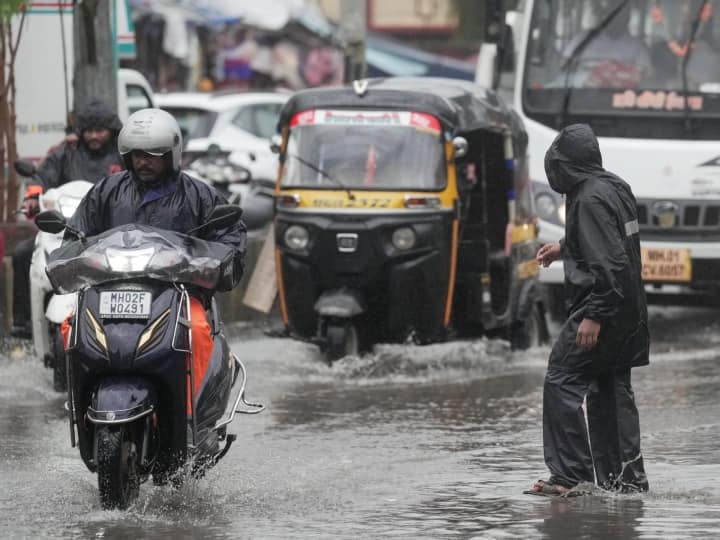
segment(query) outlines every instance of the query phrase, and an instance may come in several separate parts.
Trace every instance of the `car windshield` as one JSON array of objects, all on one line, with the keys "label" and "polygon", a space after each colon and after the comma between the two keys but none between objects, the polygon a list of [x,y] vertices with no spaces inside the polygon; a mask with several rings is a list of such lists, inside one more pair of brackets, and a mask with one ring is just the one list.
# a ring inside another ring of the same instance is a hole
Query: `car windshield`
[{"label": "car windshield", "polygon": [[145,225],[130,224],[117,227],[96,236],[88,238],[85,243],[79,240],[65,243],[51,254],[47,267],[47,273],[54,287],[61,293],[70,293],[103,283],[133,279],[148,279],[196,286],[212,290],[216,289],[227,268],[232,262],[234,254],[231,248],[219,243],[204,241],[200,239]]},{"label": "car windshield", "polygon": [[217,118],[217,113],[205,109],[188,107],[168,106],[161,106],[161,108],[172,114],[177,121],[185,140],[208,137]]},{"label": "car windshield", "polygon": [[431,115],[406,111],[385,111],[311,110],[293,116],[282,180],[283,187],[298,187],[322,189],[337,189],[341,187],[361,190],[442,190],[446,183],[446,166],[443,141],[439,121]]},{"label": "car windshield", "polygon": [[[695,115],[703,112],[720,113],[720,0],[537,0],[533,8],[524,77],[524,102],[528,108],[537,111],[561,110],[564,103],[579,112],[608,111],[640,111],[682,114],[686,107]],[[567,87],[571,88],[571,101],[567,95]],[[686,88],[688,92],[687,102],[683,94]]]}]

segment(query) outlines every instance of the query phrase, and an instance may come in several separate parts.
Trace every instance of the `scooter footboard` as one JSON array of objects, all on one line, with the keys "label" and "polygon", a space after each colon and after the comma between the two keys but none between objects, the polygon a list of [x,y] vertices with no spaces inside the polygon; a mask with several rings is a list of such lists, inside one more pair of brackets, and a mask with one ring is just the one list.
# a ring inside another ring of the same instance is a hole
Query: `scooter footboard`
[{"label": "scooter footboard", "polygon": [[157,409],[157,398],[155,390],[146,379],[130,377],[104,379],[97,387],[87,411],[87,420],[95,424],[120,424],[132,422],[149,414]]}]

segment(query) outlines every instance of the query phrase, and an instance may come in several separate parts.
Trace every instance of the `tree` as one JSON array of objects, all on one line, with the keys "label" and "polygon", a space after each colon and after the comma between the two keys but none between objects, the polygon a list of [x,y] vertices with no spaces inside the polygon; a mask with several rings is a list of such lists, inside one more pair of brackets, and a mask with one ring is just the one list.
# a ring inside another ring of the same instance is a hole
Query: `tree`
[{"label": "tree", "polygon": [[16,131],[16,118],[15,99],[16,93],[14,72],[16,55],[21,37],[25,19],[24,5],[27,0],[0,0],[0,72],[0,221],[15,221],[16,217],[14,211],[18,206],[18,185],[17,176],[13,168],[3,166],[7,164],[12,164],[17,158]]}]

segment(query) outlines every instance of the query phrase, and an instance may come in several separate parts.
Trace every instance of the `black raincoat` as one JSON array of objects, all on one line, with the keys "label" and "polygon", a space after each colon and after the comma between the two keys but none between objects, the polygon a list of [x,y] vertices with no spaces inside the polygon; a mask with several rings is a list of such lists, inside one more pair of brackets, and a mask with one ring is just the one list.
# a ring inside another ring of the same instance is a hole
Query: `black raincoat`
[{"label": "black raincoat", "polygon": [[[598,142],[589,125],[574,124],[562,130],[546,154],[545,168],[550,184],[555,191],[566,195],[566,236],[562,245],[566,287],[570,308],[568,319],[562,328],[551,352],[543,390],[543,442],[545,462],[551,473],[550,482],[569,487],[594,480],[604,488],[623,491],[646,491],[649,485],[640,448],[639,418],[631,382],[631,367],[648,364],[649,342],[646,301],[642,279],[636,202],[629,185],[603,168]],[[576,344],[578,327],[584,318],[599,322],[601,327],[597,345],[589,350],[580,349]]]},{"label": "black raincoat", "polygon": [[[71,228],[84,232],[86,236],[93,236],[118,226],[128,224],[144,224],[167,230],[183,233],[208,221],[209,215],[214,207],[228,202],[213,189],[202,182],[183,173],[176,173],[163,183],[148,185],[137,179],[131,171],[124,171],[108,177],[98,183],[87,193],[70,221]],[[233,248],[236,253],[236,283],[242,273],[242,261],[246,247],[246,227],[241,221],[234,226],[221,230],[207,228],[193,234],[204,240],[223,243]],[[71,232],[66,232],[66,239],[75,239]]]},{"label": "black raincoat", "polygon": [[[593,373],[616,371],[649,364],[649,342],[646,301],[642,279],[636,201],[628,184],[603,168],[598,142],[589,125],[576,124],[565,128],[555,140],[546,154],[545,167],[550,185],[555,191],[566,195],[566,235],[562,244],[566,292],[569,308],[569,316],[552,351],[549,364],[556,369]],[[584,317],[599,322],[601,327],[597,346],[588,351],[581,350],[575,343],[578,326]]]},{"label": "black raincoat", "polygon": [[[104,177],[125,169],[122,159],[117,150],[117,138],[122,125],[117,115],[100,100],[94,99],[88,105],[78,116],[77,131],[79,139],[75,146],[65,143],[60,144],[56,149],[50,152],[41,165],[39,172],[45,190],[57,187],[65,183],[75,180],[84,180],[94,183]],[[83,138],[83,131],[93,127],[108,128],[112,134],[107,144],[98,151],[91,151],[85,144]]]}]

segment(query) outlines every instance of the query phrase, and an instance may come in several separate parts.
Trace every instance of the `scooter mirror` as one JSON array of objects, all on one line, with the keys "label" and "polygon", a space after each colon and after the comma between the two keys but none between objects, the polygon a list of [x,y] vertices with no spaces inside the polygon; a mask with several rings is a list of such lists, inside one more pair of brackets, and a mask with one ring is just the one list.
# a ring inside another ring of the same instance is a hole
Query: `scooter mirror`
[{"label": "scooter mirror", "polygon": [[35,219],[35,224],[41,231],[54,234],[58,233],[64,230],[66,226],[66,219],[61,213],[56,210],[48,210],[38,213]]},{"label": "scooter mirror", "polygon": [[31,161],[19,159],[14,161],[14,168],[16,172],[20,175],[24,177],[33,177],[37,172],[37,168]]}]

